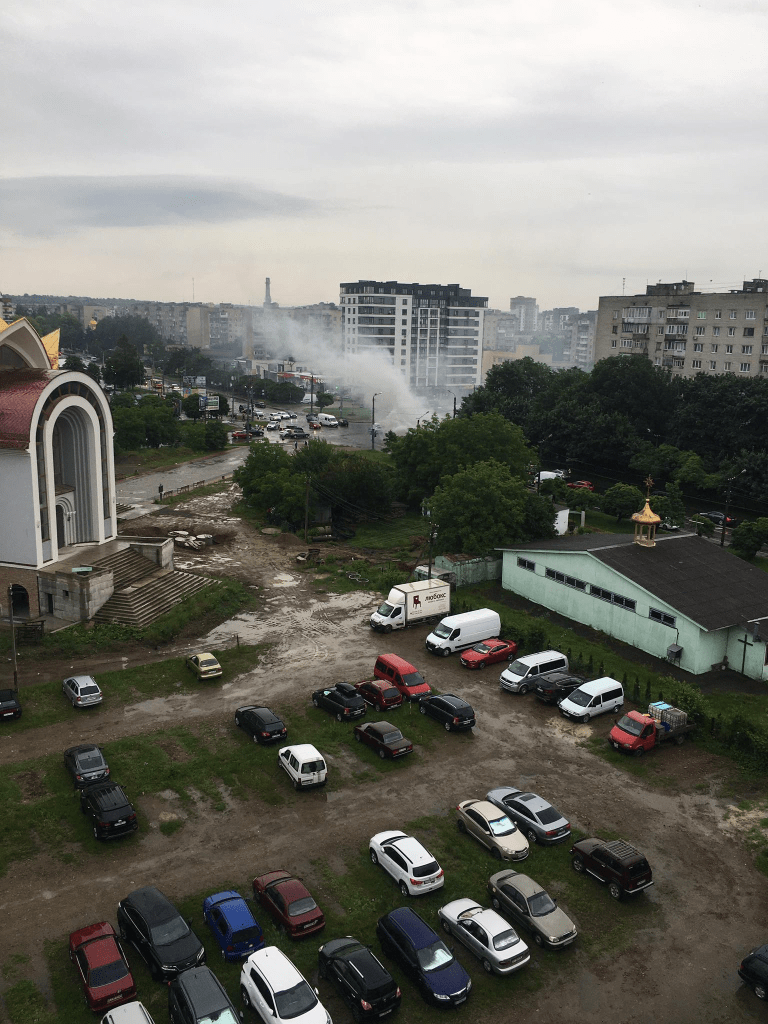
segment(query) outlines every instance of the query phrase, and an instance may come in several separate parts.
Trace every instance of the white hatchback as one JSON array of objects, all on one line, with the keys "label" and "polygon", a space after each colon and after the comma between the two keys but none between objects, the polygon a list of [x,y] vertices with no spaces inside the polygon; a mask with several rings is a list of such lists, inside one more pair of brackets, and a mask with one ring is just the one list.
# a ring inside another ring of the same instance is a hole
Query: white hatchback
[{"label": "white hatchback", "polygon": [[278,753],[278,763],[288,775],[297,790],[313,786],[325,786],[327,779],[327,768],[324,758],[312,744],[297,744],[281,748]]},{"label": "white hatchback", "polygon": [[332,1024],[332,1018],[317,997],[317,993],[283,952],[275,946],[268,946],[251,954],[242,967],[240,978],[241,995],[246,1008],[254,1009],[262,1021],[282,1022],[289,1020],[298,1024]]},{"label": "white hatchback", "polygon": [[418,840],[399,831],[385,831],[372,837],[369,844],[369,851],[372,862],[381,866],[397,883],[404,896],[425,894],[444,886],[444,873],[435,858],[422,845]]},{"label": "white hatchback", "polygon": [[101,1020],[101,1024],[154,1024],[151,1017],[141,1002],[135,1001],[111,1009]]}]

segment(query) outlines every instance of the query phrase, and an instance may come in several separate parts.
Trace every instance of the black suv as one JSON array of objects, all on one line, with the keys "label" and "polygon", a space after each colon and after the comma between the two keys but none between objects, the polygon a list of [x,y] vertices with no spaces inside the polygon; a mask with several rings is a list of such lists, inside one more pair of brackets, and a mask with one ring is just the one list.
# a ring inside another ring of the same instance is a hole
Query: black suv
[{"label": "black suv", "polygon": [[419,710],[421,714],[427,715],[442,723],[446,731],[472,729],[476,723],[475,713],[471,705],[461,698],[451,694],[434,694],[422,698],[419,703]]},{"label": "black suv", "polygon": [[238,1021],[238,1015],[220,982],[206,965],[187,970],[180,974],[170,983],[168,994],[169,1016],[172,1024],[207,1024],[216,1020],[222,1024],[231,1024]]},{"label": "black suv", "polygon": [[758,998],[764,1000],[768,998],[768,945],[764,945],[754,949],[743,958],[738,970],[738,974],[746,983],[750,985]]},{"label": "black suv", "polygon": [[360,717],[366,713],[366,703],[353,685],[347,682],[339,682],[333,687],[320,689],[313,692],[312,697],[312,702],[315,707],[321,707],[331,712],[339,722]]},{"label": "black suv", "polygon": [[583,684],[586,680],[585,676],[556,670],[551,672],[545,673],[540,676],[535,688],[535,692],[538,699],[546,703],[555,704]]},{"label": "black suv", "polygon": [[287,735],[287,730],[283,721],[273,712],[269,708],[261,706],[244,706],[236,709],[234,719],[236,725],[252,737],[253,741],[263,744],[285,739]]},{"label": "black suv", "polygon": [[110,775],[110,769],[99,747],[92,744],[83,744],[69,748],[64,751],[64,765],[69,772],[76,788],[82,788],[96,782],[106,780]]},{"label": "black suv", "polygon": [[154,980],[167,982],[180,973],[205,963],[205,950],[203,945],[173,904],[155,886],[146,886],[132,892],[118,904],[117,919],[120,935],[123,941],[130,941],[146,962]]},{"label": "black suv", "polygon": [[401,1001],[401,992],[395,981],[372,952],[352,937],[346,937],[333,940],[320,947],[318,953],[318,970],[320,978],[329,979],[333,982],[346,1003],[350,1006],[354,1020],[358,1021],[383,1017],[397,1009]]},{"label": "black suv", "polygon": [[619,899],[624,895],[632,895],[652,885],[652,871],[645,857],[629,844],[621,840],[611,841],[603,841],[597,838],[587,838],[574,844],[571,850],[573,869],[579,873],[586,872],[608,885],[608,891],[613,898]]},{"label": "black suv", "polygon": [[109,781],[88,784],[80,791],[81,811],[91,819],[94,838],[99,839],[116,838],[137,830],[138,826],[136,813],[121,786]]}]

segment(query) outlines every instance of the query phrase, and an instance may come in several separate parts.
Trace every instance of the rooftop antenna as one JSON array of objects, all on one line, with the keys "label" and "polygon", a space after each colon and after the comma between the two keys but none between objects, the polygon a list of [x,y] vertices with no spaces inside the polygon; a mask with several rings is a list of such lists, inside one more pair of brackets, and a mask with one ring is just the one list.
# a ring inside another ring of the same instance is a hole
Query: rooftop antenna
[{"label": "rooftop antenna", "polygon": [[624,276],[622,279],[622,296],[626,295],[625,294],[625,287],[626,279]]}]

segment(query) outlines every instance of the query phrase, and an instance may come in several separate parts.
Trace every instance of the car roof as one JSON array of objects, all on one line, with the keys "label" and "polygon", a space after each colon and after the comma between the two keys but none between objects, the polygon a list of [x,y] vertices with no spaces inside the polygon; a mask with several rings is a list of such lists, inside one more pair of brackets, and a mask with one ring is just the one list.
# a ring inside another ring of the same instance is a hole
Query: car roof
[{"label": "car roof", "polygon": [[429,863],[436,860],[416,838],[406,835],[401,837],[394,839],[390,845],[395,845],[400,852],[415,866]]},{"label": "car roof", "polygon": [[88,795],[93,795],[99,797],[99,802],[103,810],[115,809],[127,806],[129,802],[127,797],[119,784],[106,780],[94,783],[85,787],[83,792]]},{"label": "car roof", "polygon": [[[487,931],[489,935],[494,936],[511,929],[511,925],[494,910],[490,908],[484,908],[478,905],[475,911],[466,915],[480,925]],[[471,908],[465,908],[465,910],[458,913],[460,914]]]},{"label": "car roof", "polygon": [[130,893],[126,899],[151,923],[157,923],[169,920],[175,915],[180,916],[179,912],[162,892],[153,886],[145,886]]},{"label": "car roof", "polygon": [[106,1024],[152,1024],[152,1019],[141,1002],[137,1001],[133,1001],[122,1005],[111,1008],[103,1019]]},{"label": "car roof", "polygon": [[91,685],[98,686],[98,685],[93,677],[89,675],[73,675],[66,677],[66,680],[74,681],[81,685]]},{"label": "car roof", "polygon": [[228,923],[235,929],[252,925],[254,921],[254,916],[244,898],[235,891],[224,891],[210,897],[211,906],[216,906],[221,912]]},{"label": "car roof", "polygon": [[438,697],[444,700],[449,704],[457,708],[470,707],[469,703],[465,700],[453,694],[447,693],[434,694],[432,698],[426,698],[431,699]]},{"label": "car roof", "polygon": [[194,1007],[196,1015],[200,1017],[212,1015],[216,1011],[225,1008],[229,999],[221,984],[216,976],[208,966],[201,965],[182,972],[177,978],[177,984],[185,990]]},{"label": "car roof", "polygon": [[418,950],[432,944],[437,937],[433,929],[413,910],[409,907],[400,907],[388,913],[385,917],[396,923],[409,938],[414,948]]},{"label": "car roof", "polygon": [[413,665],[404,659],[393,653],[383,654],[378,656],[377,660],[383,660],[393,668],[398,670],[402,674],[406,674],[418,671]]},{"label": "car roof", "polygon": [[499,818],[505,814],[499,807],[487,800],[482,799],[471,802],[471,807],[487,819],[492,820]]},{"label": "car roof", "polygon": [[580,685],[579,690],[585,693],[593,696],[601,692],[608,687],[621,687],[621,683],[611,677],[606,676],[595,679]]},{"label": "car roof", "polygon": [[306,758],[322,758],[320,752],[310,743],[292,745],[282,748],[280,752],[287,750],[291,752],[298,760],[302,760]]},{"label": "car roof", "polygon": [[551,807],[551,804],[536,794],[530,792],[526,793],[518,792],[515,796],[516,799],[526,804],[529,809],[535,813]]},{"label": "car roof", "polygon": [[514,871],[500,873],[496,878],[498,883],[509,882],[527,898],[532,896],[544,890],[542,886],[528,876]]},{"label": "car roof", "polygon": [[274,991],[283,991],[294,986],[304,978],[288,957],[278,948],[274,946],[268,946],[251,954],[246,962],[257,968],[268,980]]},{"label": "car roof", "polygon": [[528,655],[521,656],[517,660],[527,664],[538,661],[539,659],[546,658],[552,658],[556,657],[565,658],[565,655],[558,651],[554,650],[547,650]]},{"label": "car roof", "polygon": [[97,752],[102,755],[102,752],[96,744],[82,744],[66,749],[64,752],[65,755],[73,756],[82,755],[92,752]]}]

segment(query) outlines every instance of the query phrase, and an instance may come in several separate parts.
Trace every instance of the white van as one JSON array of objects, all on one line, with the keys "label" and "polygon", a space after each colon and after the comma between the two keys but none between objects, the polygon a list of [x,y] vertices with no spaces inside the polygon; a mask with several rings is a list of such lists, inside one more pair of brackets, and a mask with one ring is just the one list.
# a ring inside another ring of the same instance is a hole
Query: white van
[{"label": "white van", "polygon": [[102,1019],[101,1024],[153,1024],[152,1018],[146,1010],[142,1003],[138,1001],[134,1001],[111,1009]]},{"label": "white van", "polygon": [[322,426],[327,427],[338,427],[338,422],[335,416],[321,411],[318,415],[318,419]]},{"label": "white van", "polygon": [[586,723],[592,718],[600,714],[613,711],[623,706],[624,700],[624,694],[622,684],[611,677],[602,677],[586,683],[570,693],[559,705],[561,712],[569,718]]},{"label": "white van", "polygon": [[325,786],[327,779],[327,770],[325,761],[319,751],[312,744],[297,744],[281,748],[278,753],[278,762],[288,775],[297,790],[307,787],[316,786]]},{"label": "white van", "polygon": [[503,690],[523,695],[535,687],[539,676],[543,673],[558,670],[568,671],[569,663],[565,655],[558,651],[550,650],[522,657],[514,661],[502,673],[500,677],[500,685]]},{"label": "white van", "polygon": [[454,651],[465,649],[479,642],[499,636],[501,627],[500,618],[497,612],[486,608],[443,618],[433,632],[428,635],[425,641],[426,648],[433,653],[448,656]]}]

